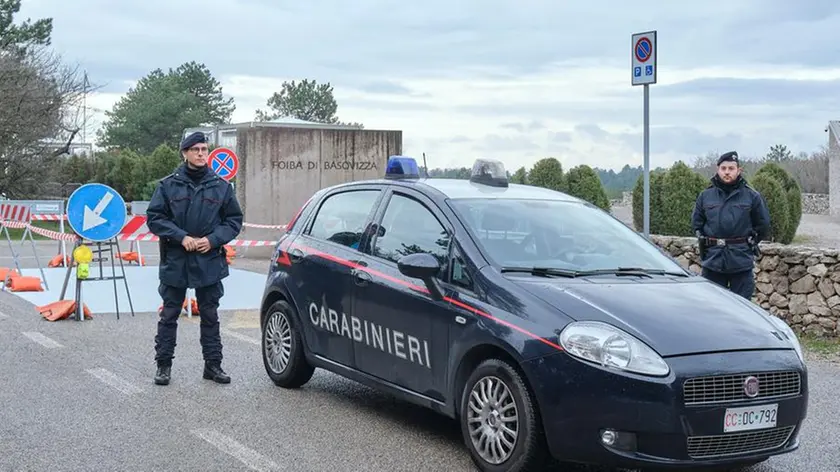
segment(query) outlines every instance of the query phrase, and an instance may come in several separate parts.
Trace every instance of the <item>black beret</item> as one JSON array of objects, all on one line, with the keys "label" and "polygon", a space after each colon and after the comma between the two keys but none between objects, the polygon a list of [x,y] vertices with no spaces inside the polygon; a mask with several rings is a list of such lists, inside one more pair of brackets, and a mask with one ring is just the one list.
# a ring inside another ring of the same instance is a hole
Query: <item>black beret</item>
[{"label": "black beret", "polygon": [[200,132],[194,132],[186,137],[181,141],[180,148],[182,151],[187,149],[198,143],[207,143],[207,139],[204,133]]},{"label": "black beret", "polygon": [[722,163],[727,161],[732,162],[738,163],[739,161],[738,153],[735,151],[731,151],[721,155],[717,162],[718,167]]}]

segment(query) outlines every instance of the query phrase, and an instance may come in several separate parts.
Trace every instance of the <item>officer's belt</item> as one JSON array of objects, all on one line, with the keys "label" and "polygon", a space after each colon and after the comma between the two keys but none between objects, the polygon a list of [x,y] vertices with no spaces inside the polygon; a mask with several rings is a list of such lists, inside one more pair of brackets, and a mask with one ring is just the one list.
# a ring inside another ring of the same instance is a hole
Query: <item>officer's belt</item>
[{"label": "officer's belt", "polygon": [[733,244],[744,243],[748,242],[748,237],[730,238],[722,238],[706,237],[704,242],[708,245],[713,245],[724,246],[729,244]]}]

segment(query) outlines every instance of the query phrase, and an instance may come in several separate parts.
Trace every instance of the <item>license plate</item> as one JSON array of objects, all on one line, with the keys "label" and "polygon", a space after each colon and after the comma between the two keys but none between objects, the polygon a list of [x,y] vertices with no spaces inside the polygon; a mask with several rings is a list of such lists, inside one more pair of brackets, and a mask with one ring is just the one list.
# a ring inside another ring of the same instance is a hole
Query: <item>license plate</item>
[{"label": "license plate", "polygon": [[775,427],[777,422],[777,416],[778,404],[726,409],[724,417],[723,426],[724,432],[733,432],[755,430]]}]

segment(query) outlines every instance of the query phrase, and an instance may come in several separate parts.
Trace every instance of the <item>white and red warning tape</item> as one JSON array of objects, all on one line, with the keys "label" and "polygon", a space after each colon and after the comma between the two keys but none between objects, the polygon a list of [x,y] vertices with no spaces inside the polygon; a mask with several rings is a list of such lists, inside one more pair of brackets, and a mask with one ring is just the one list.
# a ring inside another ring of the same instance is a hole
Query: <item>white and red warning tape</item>
[{"label": "white and red warning tape", "polygon": [[[124,241],[159,241],[159,237],[148,231],[148,229],[145,224],[145,217],[140,216],[136,216],[129,221],[118,236],[118,239]],[[0,219],[0,225],[4,225],[10,228],[20,229],[27,228],[34,233],[52,240],[75,241],[79,239],[77,235],[70,233],[64,233],[50,230],[32,225],[30,223],[19,221],[11,221]],[[247,247],[274,246],[279,241],[265,240],[243,240],[235,239],[226,244],[230,246]]]},{"label": "white and red warning tape", "polygon": [[[31,214],[31,221],[56,221],[67,220],[66,214],[61,215],[49,214]],[[258,229],[284,229],[286,225],[257,224],[244,222],[242,227],[246,227]],[[9,219],[4,217],[0,217],[0,218],[5,219]],[[135,215],[141,217],[141,215]]]}]

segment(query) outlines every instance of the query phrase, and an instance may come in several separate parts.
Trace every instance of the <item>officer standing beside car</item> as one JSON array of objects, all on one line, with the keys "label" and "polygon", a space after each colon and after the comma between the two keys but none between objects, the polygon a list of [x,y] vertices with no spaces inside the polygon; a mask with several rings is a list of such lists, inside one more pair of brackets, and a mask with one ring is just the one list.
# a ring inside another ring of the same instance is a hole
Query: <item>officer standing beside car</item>
[{"label": "officer standing beside car", "polygon": [[200,319],[200,341],[205,362],[203,377],[219,383],[230,383],[230,378],[221,367],[222,347],[217,309],[224,292],[222,280],[230,274],[224,246],[238,235],[242,227],[243,215],[231,184],[220,177],[208,167],[208,144],[204,133],[197,132],[185,137],[179,146],[184,163],[173,173],[163,178],[155,190],[147,210],[147,225],[150,231],[159,237],[160,258],[159,279],[159,293],[163,300],[163,307],[159,317],[155,342],[157,372],[154,380],[157,385],[167,385],[170,380],[178,323],[188,287],[195,289]]},{"label": "officer standing beside car", "polygon": [[767,237],[770,227],[770,216],[768,208],[761,194],[750,186],[743,177],[737,152],[731,151],[720,156],[717,162],[717,171],[710,184],[697,198],[692,217],[692,226],[698,239],[703,277],[726,288],[750,300],[755,290],[754,269],[759,242]]}]

